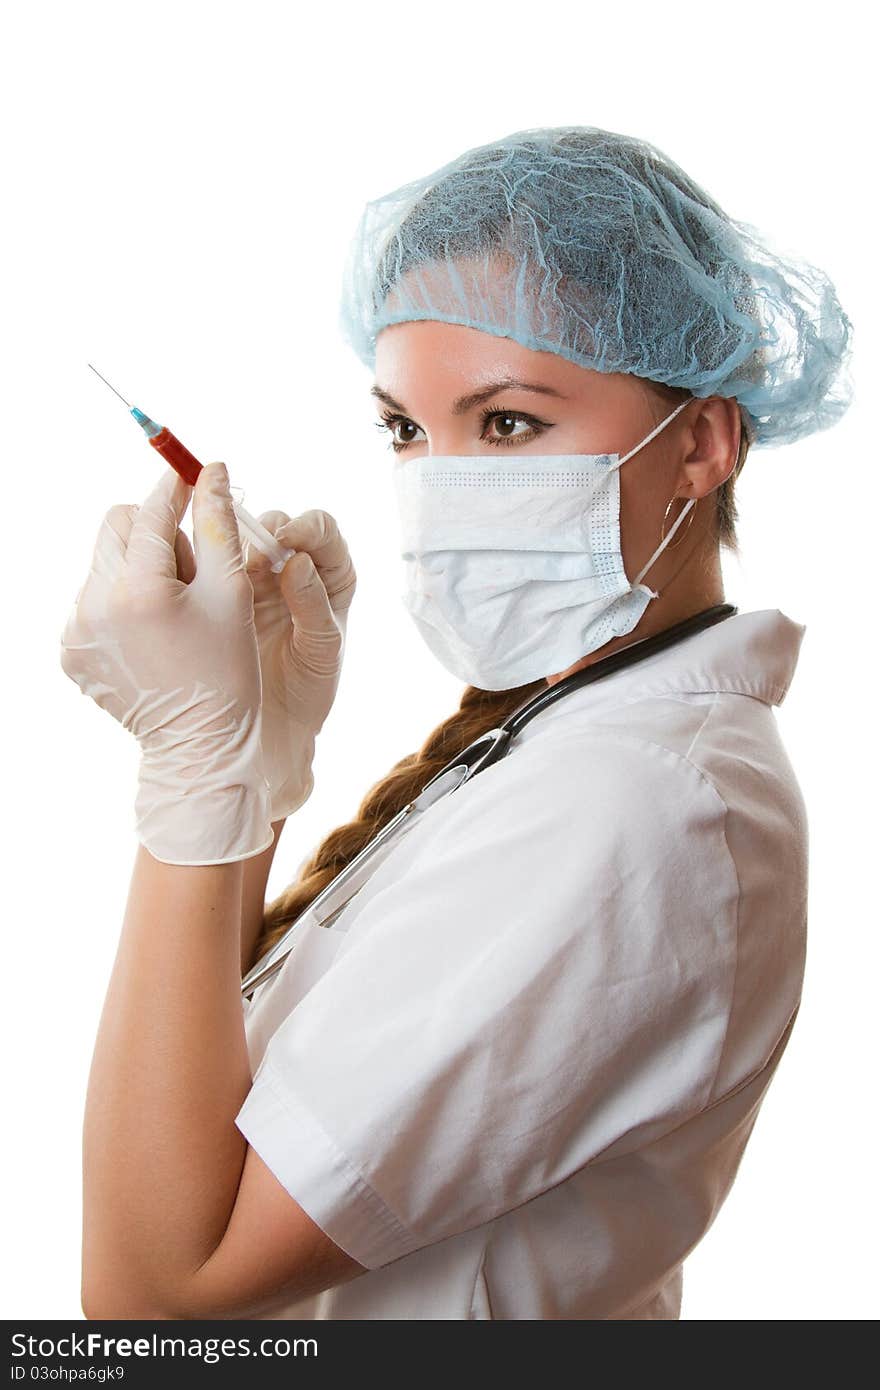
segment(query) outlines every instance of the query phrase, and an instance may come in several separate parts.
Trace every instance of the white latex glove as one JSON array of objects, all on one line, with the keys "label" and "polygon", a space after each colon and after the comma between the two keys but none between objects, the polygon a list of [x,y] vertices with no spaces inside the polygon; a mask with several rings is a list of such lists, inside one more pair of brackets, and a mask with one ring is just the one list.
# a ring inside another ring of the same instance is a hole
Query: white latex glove
[{"label": "white latex glove", "polygon": [[[204,866],[254,857],[273,842],[269,790],[263,771],[261,739],[261,683],[251,584],[245,567],[224,464],[206,465],[193,489],[167,466],[142,506],[115,506],[106,514],[97,538],[91,569],[62,634],[62,668],[81,689],[136,736],[142,750],[136,806],[136,836],[160,862]],[[177,574],[183,534],[177,528],[192,495],[195,572],[187,584]]]},{"label": "white latex glove", "polygon": [[[343,658],[347,615],[356,587],[356,576],[349,549],[332,514],[314,508],[292,519],[282,510],[264,511],[258,519],[282,544],[297,552],[278,575],[271,571],[269,559],[248,542],[245,565],[253,587],[255,624],[258,638],[262,685],[262,740],[264,769],[271,793],[271,821],[284,819],[302,806],[312,792],[315,742],[337,694]],[[192,562],[191,554],[184,561],[183,578]]]}]

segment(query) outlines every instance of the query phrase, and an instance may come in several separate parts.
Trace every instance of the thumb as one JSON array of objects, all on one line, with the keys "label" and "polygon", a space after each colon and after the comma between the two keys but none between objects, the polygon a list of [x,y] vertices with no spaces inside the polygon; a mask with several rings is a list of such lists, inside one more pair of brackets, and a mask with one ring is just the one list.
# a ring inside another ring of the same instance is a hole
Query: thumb
[{"label": "thumb", "polygon": [[216,462],[203,466],[195,484],[192,500],[193,541],[196,566],[196,583],[204,578],[209,584],[222,581],[244,567],[240,536],[229,486],[228,472],[224,463]]},{"label": "thumb", "polygon": [[174,537],[189,500],[190,488],[174,470],[165,466],[153,488],[141,506],[135,510],[131,524],[127,529],[126,566],[130,575],[147,578],[160,574],[168,578],[176,579],[176,565],[174,551]]}]

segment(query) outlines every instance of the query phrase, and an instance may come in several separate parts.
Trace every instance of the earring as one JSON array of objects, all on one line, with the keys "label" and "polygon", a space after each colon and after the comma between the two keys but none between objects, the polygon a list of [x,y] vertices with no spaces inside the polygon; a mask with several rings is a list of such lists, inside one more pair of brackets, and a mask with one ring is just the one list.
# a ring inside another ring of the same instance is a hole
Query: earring
[{"label": "earring", "polygon": [[[690,515],[687,522],[682,531],[681,535],[667,546],[667,550],[671,550],[677,547],[686,535],[691,525],[696,509],[696,503],[690,510]],[[675,499],[674,494],[667,505],[664,515],[660,536],[661,543],[665,536],[666,522],[672,504]]]}]

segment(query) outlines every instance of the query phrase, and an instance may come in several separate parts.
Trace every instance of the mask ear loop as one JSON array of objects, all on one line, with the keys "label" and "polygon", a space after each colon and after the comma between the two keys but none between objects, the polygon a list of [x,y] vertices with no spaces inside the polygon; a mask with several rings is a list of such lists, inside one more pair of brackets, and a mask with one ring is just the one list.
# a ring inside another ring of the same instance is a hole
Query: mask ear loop
[{"label": "mask ear loop", "polygon": [[[688,513],[696,505],[696,499],[692,498],[688,500],[668,533],[663,539],[649,560],[640,571],[633,582],[633,587],[639,585],[643,577],[651,567],[661,552],[667,547]],[[655,597],[659,595],[652,591]]]},{"label": "mask ear loop", "polygon": [[642,448],[664,429],[666,425],[695,398],[691,396],[682,402],[641,441],[615,464],[615,468],[620,466]]},{"label": "mask ear loop", "polygon": [[[626,454],[618,459],[598,480],[586,497],[585,502],[589,502],[596,491],[602,486],[613,471],[620,468],[625,462],[646,445],[665,428],[667,424],[695,398],[691,396],[682,402],[646,436]],[[670,536],[674,533],[674,526]]]},{"label": "mask ear loop", "polygon": [[[668,533],[662,540],[645,566],[641,569],[633,582],[633,587],[639,585],[642,579],[659,555],[669,544],[687,515],[696,504],[697,499],[693,498],[688,500]],[[720,486],[733,474],[736,468],[735,462],[729,473]],[[651,590],[654,597],[659,596],[656,591]]]},{"label": "mask ear loop", "polygon": [[[641,569],[633,582],[632,587],[636,588],[662,551],[667,547],[686,516],[694,506],[696,499],[690,499],[682,510],[669,532],[663,539],[649,560]],[[694,396],[690,396],[679,404],[648,436],[618,462],[617,468],[653,438],[682,410],[689,404]],[[650,590],[653,597],[659,596],[656,591]]]}]

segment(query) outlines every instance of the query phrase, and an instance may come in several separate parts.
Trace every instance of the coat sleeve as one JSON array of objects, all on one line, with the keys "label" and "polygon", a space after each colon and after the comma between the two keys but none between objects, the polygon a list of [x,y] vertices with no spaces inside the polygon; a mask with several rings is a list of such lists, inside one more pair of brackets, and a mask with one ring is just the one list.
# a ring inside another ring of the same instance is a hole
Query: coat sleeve
[{"label": "coat sleeve", "polygon": [[636,1148],[675,1127],[707,1103],[717,1074],[730,1009],[736,964],[738,879],[725,839],[725,804],[711,784],[687,759],[633,736],[588,734],[571,740],[531,740],[427,813],[422,849],[396,874],[392,854],[381,867],[383,886],[355,917],[333,965],[281,1022],[268,1043],[235,1123],[285,1188],[334,1241],[368,1268],[378,1268],[414,1250],[486,1222],[535,1197],[598,1158],[611,1144]]}]

